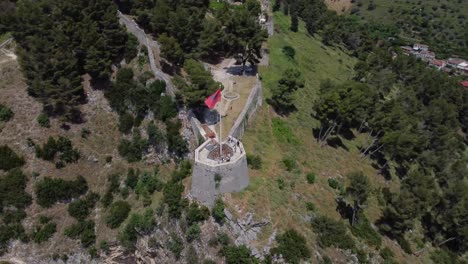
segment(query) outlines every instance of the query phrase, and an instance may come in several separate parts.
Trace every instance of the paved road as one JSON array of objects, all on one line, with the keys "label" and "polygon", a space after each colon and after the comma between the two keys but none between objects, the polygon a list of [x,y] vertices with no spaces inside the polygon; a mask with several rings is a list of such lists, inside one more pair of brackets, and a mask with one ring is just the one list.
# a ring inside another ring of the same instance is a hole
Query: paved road
[{"label": "paved road", "polygon": [[150,64],[150,68],[153,73],[157,78],[166,82],[166,93],[172,97],[175,97],[174,87],[172,83],[171,78],[166,74],[161,71],[156,65],[155,58],[153,52],[153,48],[159,53],[159,44],[150,37],[148,37],[144,30],[140,28],[134,20],[129,18],[123,14],[119,10],[118,15],[120,22],[126,26],[127,30],[131,32],[138,40],[140,44],[146,46],[147,48]]}]

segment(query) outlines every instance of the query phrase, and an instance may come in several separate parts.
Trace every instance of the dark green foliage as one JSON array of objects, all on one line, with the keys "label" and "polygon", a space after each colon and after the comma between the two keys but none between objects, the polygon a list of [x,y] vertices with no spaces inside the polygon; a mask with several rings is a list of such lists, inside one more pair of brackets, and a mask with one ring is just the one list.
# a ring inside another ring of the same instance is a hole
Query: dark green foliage
[{"label": "dark green foliage", "polygon": [[199,205],[198,203],[191,203],[188,207],[186,211],[186,220],[188,225],[191,225],[195,223],[204,221],[208,219],[210,215],[210,211],[207,207],[203,205]]},{"label": "dark green foliage", "polygon": [[156,221],[154,217],[154,212],[149,208],[145,210],[144,214],[138,214],[132,213],[127,224],[120,232],[118,238],[123,245],[128,248],[133,248],[139,234],[146,234],[150,232],[156,225]]},{"label": "dark green foliage", "polygon": [[41,243],[46,241],[53,236],[53,235],[56,231],[56,224],[54,223],[48,223],[38,228],[37,227],[33,234],[33,241],[36,243]]},{"label": "dark green foliage", "polygon": [[370,194],[371,190],[371,186],[368,178],[361,172],[350,172],[347,176],[350,181],[349,187],[346,187],[345,193],[345,197],[350,205],[349,205],[352,209],[353,213],[351,219],[351,225],[353,226],[362,211],[362,207],[366,202]]},{"label": "dark green foliage", "polygon": [[314,184],[316,180],[316,175],[314,173],[310,172],[311,173],[307,173],[306,176],[307,183],[312,184]]},{"label": "dark green foliage", "polygon": [[215,220],[219,223],[223,223],[224,221],[225,216],[224,209],[224,203],[222,199],[219,198],[215,200],[215,203],[212,210],[212,215]]},{"label": "dark green foliage", "polygon": [[282,77],[278,80],[278,84],[272,88],[272,97],[268,100],[270,104],[274,107],[277,112],[281,114],[286,114],[293,110],[294,110],[294,92],[298,89],[304,87],[304,82],[302,78],[301,74],[298,70],[294,69],[289,69],[284,72]]},{"label": "dark green foliage", "polygon": [[221,181],[222,181],[222,176],[220,174],[216,173],[214,175],[215,188],[218,189]]},{"label": "dark green foliage", "polygon": [[345,187],[343,187],[343,183],[342,182],[338,180],[333,178],[330,178],[326,181],[328,181],[328,185],[332,188],[336,190],[341,190]]},{"label": "dark green foliage", "polygon": [[280,190],[284,190],[286,184],[283,178],[277,178],[277,181],[276,179],[278,186],[278,187]]},{"label": "dark green foliage", "polygon": [[25,231],[22,225],[18,223],[19,224],[1,225],[0,226],[0,252],[3,253],[7,249],[8,243],[11,239],[25,238]]},{"label": "dark green foliage", "polygon": [[0,177],[0,212],[2,212],[5,207],[14,207],[18,209],[23,209],[30,205],[32,200],[30,195],[24,191],[28,179],[19,169],[15,169],[8,172],[7,174]]},{"label": "dark green foliage", "polygon": [[144,206],[149,206],[147,205],[151,204],[151,200],[150,195],[154,193],[156,191],[161,191],[163,188],[163,182],[161,181],[159,173],[157,169],[152,173],[146,172],[141,173],[139,177],[139,180],[135,189],[135,193],[137,194],[137,199],[139,199],[142,195],[143,199],[143,202]]},{"label": "dark green foliage", "polygon": [[184,63],[184,53],[182,49],[176,39],[167,35],[165,32],[158,37],[158,41],[161,45],[161,55],[165,58],[171,63],[175,66],[178,66]]},{"label": "dark green foliage", "polygon": [[248,249],[245,245],[237,246],[231,245],[227,245],[222,248],[220,252],[223,257],[224,255],[226,264],[251,264],[255,263],[255,259],[252,255],[251,257],[250,249]]},{"label": "dark green foliage", "polygon": [[293,229],[289,229],[282,234],[278,235],[276,239],[279,245],[271,250],[273,254],[281,254],[285,260],[289,263],[299,263],[303,260],[307,260],[311,255],[310,251],[307,246],[305,238],[303,236]]},{"label": "dark green foliage", "polygon": [[7,107],[2,104],[0,104],[0,122],[6,122],[10,120],[14,115],[14,114],[11,109]]},{"label": "dark green foliage", "polygon": [[105,80],[110,76],[112,63],[119,62],[126,48],[127,35],[124,30],[119,24],[116,14],[116,7],[110,2],[102,0],[89,2],[77,1],[67,1],[53,2],[42,0],[40,1],[26,1],[18,3],[15,19],[11,26],[14,38],[18,45],[19,60],[27,81],[29,94],[39,99],[44,105],[45,112],[49,115],[63,115],[67,120],[75,122],[81,121],[81,115],[77,107],[85,97],[81,83],[80,74],[89,73],[95,82]]},{"label": "dark green foliage", "polygon": [[187,251],[186,258],[187,263],[199,264],[199,259],[197,253],[195,249],[192,245],[190,245]]},{"label": "dark green foliage", "polygon": [[462,262],[457,260],[457,255],[452,252],[445,250],[441,249],[437,249],[430,253],[430,257],[432,261],[436,264],[460,264],[464,262]]},{"label": "dark green foliage", "polygon": [[49,118],[46,113],[41,113],[37,118],[37,120],[38,124],[42,127],[46,127],[46,128],[50,127],[50,122]]},{"label": "dark green foliage", "polygon": [[345,225],[341,222],[337,221],[325,216],[318,216],[312,220],[312,225],[314,232],[318,234],[318,238],[319,244],[323,247],[329,247],[334,246],[343,249],[352,249],[356,246],[353,240],[347,233]]},{"label": "dark green foliage", "polygon": [[298,30],[299,20],[297,15],[295,12],[291,14],[291,23],[290,30],[294,32],[297,32]]},{"label": "dark green foliage", "polygon": [[179,259],[184,248],[183,242],[181,238],[176,235],[178,234],[172,233],[169,241],[168,242],[168,248],[174,255],[176,259]]},{"label": "dark green foliage", "polygon": [[130,133],[134,125],[134,116],[129,113],[125,112],[119,116],[119,131],[122,133],[126,134]]},{"label": "dark green foliage", "polygon": [[179,120],[175,121],[170,121],[166,122],[167,127],[166,128],[167,132],[167,136],[168,150],[176,156],[181,158],[184,154],[188,152],[188,148],[187,143],[184,138],[180,135],[181,124]]},{"label": "dark green foliage", "polygon": [[384,263],[388,264],[392,264],[397,263],[394,259],[394,254],[388,247],[384,247],[380,252],[381,257],[384,259]]},{"label": "dark green foliage", "polygon": [[139,180],[139,176],[138,172],[136,172],[133,168],[129,168],[127,173],[127,177],[125,183],[129,188],[134,189],[135,189]]},{"label": "dark green foliage", "polygon": [[184,68],[188,75],[187,83],[191,83],[179,88],[182,89],[182,97],[185,104],[192,108],[199,107],[204,105],[204,100],[215,91],[218,86],[212,78],[211,73],[205,69],[201,63],[197,61],[192,59],[187,59],[184,64]]},{"label": "dark green foliage", "polygon": [[81,136],[83,139],[87,139],[91,133],[91,131],[90,130],[86,128],[82,128],[80,132]]},{"label": "dark green foliage", "polygon": [[137,56],[138,52],[138,41],[136,37],[132,34],[131,35],[129,32],[128,37],[126,44],[124,56],[125,61],[128,63]]},{"label": "dark green foliage", "polygon": [[282,160],[284,167],[285,165],[286,170],[290,172],[294,170],[292,169],[295,169],[297,165],[295,160],[290,158],[286,158],[282,159]]},{"label": "dark green foliage", "polygon": [[0,170],[8,171],[14,168],[19,167],[20,167],[25,163],[23,158],[19,156],[10,148],[6,145],[1,145],[0,148]]},{"label": "dark green foliage", "polygon": [[43,207],[51,207],[55,203],[61,201],[65,201],[70,199],[75,198],[83,194],[88,190],[88,186],[85,179],[81,176],[78,176],[75,180],[69,181],[61,179],[55,179],[47,177],[40,181],[35,184],[34,189],[36,197],[36,202]]},{"label": "dark green foliage", "polygon": [[247,154],[247,162],[250,168],[257,170],[261,169],[262,165],[262,159],[260,155]]},{"label": "dark green foliage", "polygon": [[[7,224],[21,223],[22,220],[26,218],[27,214],[23,211],[25,210],[4,210],[2,213],[2,220],[4,224],[9,225]],[[46,224],[44,223],[40,222],[42,223],[40,224]]]},{"label": "dark green foliage", "polygon": [[200,227],[197,223],[194,223],[187,229],[186,234],[186,239],[189,243],[200,238],[201,231]]},{"label": "dark green foliage", "polygon": [[154,122],[150,122],[147,127],[148,141],[150,145],[156,147],[156,151],[160,151],[160,148],[164,145],[165,141],[165,137],[162,131],[156,126]]},{"label": "dark green foliage", "polygon": [[352,233],[357,237],[361,238],[366,241],[367,244],[374,246],[378,249],[380,247],[382,243],[382,239],[379,233],[375,230],[372,227],[368,219],[364,217],[360,217],[354,224],[351,228]]},{"label": "dark green foliage", "polygon": [[294,60],[296,52],[294,48],[290,46],[284,46],[282,50],[283,53],[290,59]]},{"label": "dark green foliage", "polygon": [[78,220],[83,220],[87,218],[94,207],[96,203],[99,199],[99,195],[96,193],[91,192],[85,197],[81,199],[77,200],[73,202],[68,205],[68,212],[70,215]]},{"label": "dark green foliage", "polygon": [[96,239],[96,236],[94,231],[95,227],[95,223],[91,220],[88,220],[84,221],[80,221],[70,226],[65,229],[64,234],[69,237],[75,239],[80,239],[81,243],[84,247],[88,247],[94,244]]},{"label": "dark green foliage", "polygon": [[136,162],[141,160],[142,158],[143,152],[147,150],[148,144],[148,140],[142,138],[139,132],[134,131],[132,139],[132,141],[126,139],[122,139],[119,144],[118,147],[119,154],[123,157],[129,162]]},{"label": "dark green foliage", "polygon": [[312,202],[307,202],[305,203],[307,210],[311,211],[315,211],[316,209],[316,207],[314,203]]},{"label": "dark green foliage", "polygon": [[109,227],[113,229],[119,227],[123,221],[127,218],[129,214],[131,209],[130,204],[124,201],[115,201],[110,207],[108,213],[106,217],[106,223]]},{"label": "dark green foliage", "polygon": [[49,137],[47,142],[41,147],[36,145],[36,156],[42,159],[53,162],[57,160],[67,163],[71,163],[75,162],[80,158],[80,154],[77,148],[73,148],[72,142],[66,137],[59,136],[57,140],[52,137]]},{"label": "dark green foliage", "polygon": [[183,207],[184,206],[183,201],[181,196],[183,191],[184,191],[184,186],[179,182],[173,182],[171,181],[167,183],[166,184],[163,190],[164,197],[163,200],[168,206],[169,212],[169,216],[172,218],[180,218]]},{"label": "dark green foliage", "polygon": [[188,160],[182,160],[179,164],[179,165],[178,169],[173,171],[171,180],[175,182],[178,181],[182,180],[191,175],[192,169],[192,165],[190,161]]}]

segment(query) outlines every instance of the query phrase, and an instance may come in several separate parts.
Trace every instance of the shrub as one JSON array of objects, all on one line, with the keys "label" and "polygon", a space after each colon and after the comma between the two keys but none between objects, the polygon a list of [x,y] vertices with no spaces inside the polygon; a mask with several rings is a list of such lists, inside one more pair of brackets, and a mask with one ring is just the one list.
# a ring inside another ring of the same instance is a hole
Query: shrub
[{"label": "shrub", "polygon": [[68,209],[69,215],[79,220],[83,220],[89,216],[90,212],[94,207],[96,203],[99,199],[99,195],[95,193],[91,193],[84,197],[86,198],[80,199],[69,204]]},{"label": "shrub", "polygon": [[281,191],[282,190],[285,188],[285,183],[284,179],[280,178],[277,179],[278,187]]},{"label": "shrub", "polygon": [[0,170],[8,171],[14,168],[21,167],[25,162],[23,158],[19,156],[10,148],[6,145],[2,145],[1,147],[0,145]]},{"label": "shrub", "polygon": [[127,177],[125,182],[126,186],[127,186],[132,189],[135,189],[139,180],[139,175],[135,171],[133,168],[129,168],[127,173]]},{"label": "shrub", "polygon": [[25,237],[25,231],[22,225],[18,223],[19,224],[1,225],[0,226],[0,253],[4,253],[3,252],[6,248],[8,246],[8,242],[12,239],[23,238]]},{"label": "shrub", "polygon": [[247,154],[247,162],[250,168],[253,169],[257,170],[261,169],[262,165],[262,160],[260,156],[258,155],[251,155]]},{"label": "shrub", "polygon": [[235,246],[227,245],[229,246],[224,246],[221,251],[221,255],[225,257],[225,260],[226,264],[248,263],[254,263],[254,260],[249,249],[244,245],[239,246]]},{"label": "shrub", "polygon": [[343,183],[342,182],[338,180],[333,178],[329,178],[328,181],[328,185],[332,188],[336,190],[338,190],[343,191],[344,189]]},{"label": "shrub", "polygon": [[105,158],[105,162],[107,163],[111,163],[113,158],[111,155],[107,155]]},{"label": "shrub", "polygon": [[109,227],[113,229],[119,227],[123,221],[127,218],[131,209],[130,204],[124,201],[117,201],[112,204],[106,217],[106,223]]},{"label": "shrub", "polygon": [[72,142],[67,138],[60,136],[56,141],[53,137],[49,137],[47,142],[41,147],[36,145],[36,156],[42,159],[53,162],[58,155],[58,159],[63,162],[68,163],[76,162],[80,158],[80,154],[78,150],[72,146]]},{"label": "shrub", "polygon": [[201,230],[198,224],[194,223],[187,229],[186,234],[186,238],[188,242],[191,242],[200,238]]},{"label": "shrub", "polygon": [[215,183],[215,187],[216,189],[219,188],[220,183],[222,179],[222,176],[220,174],[216,173],[215,172],[214,179]]},{"label": "shrub", "polygon": [[315,211],[316,207],[314,203],[312,202],[306,202],[306,206],[307,210],[311,211]]},{"label": "shrub", "polygon": [[26,176],[18,169],[13,169],[7,173],[7,174],[0,178],[0,212],[2,212],[4,207],[14,207],[18,209],[23,209],[30,205],[32,200],[31,196],[27,193],[25,191],[27,180]]},{"label": "shrub", "polygon": [[43,180],[36,183],[34,188],[37,200],[36,198],[37,203],[43,207],[50,207],[55,203],[59,201],[68,200],[79,196],[83,194],[88,190],[88,186],[85,179],[81,176],[78,176],[76,180],[71,181],[67,181],[62,179],[53,179],[46,176]]},{"label": "shrub", "polygon": [[123,157],[129,162],[133,162],[140,161],[142,157],[144,151],[147,149],[148,145],[148,141],[142,138],[140,134],[136,132],[133,135],[132,141],[130,141],[126,139],[122,139],[119,144],[118,147],[119,154]]},{"label": "shrub", "polygon": [[222,201],[223,200],[219,198],[215,200],[215,203],[212,210],[212,215],[216,222],[217,221],[219,223],[223,223],[224,221],[225,216],[224,209],[224,202]]},{"label": "shrub", "polygon": [[184,190],[184,186],[181,183],[177,182],[168,182],[165,186],[163,190],[164,197],[163,200],[168,206],[169,212],[169,216],[172,218],[179,218],[181,214],[183,207],[183,203],[181,195]]},{"label": "shrub", "polygon": [[1,104],[0,105],[0,122],[6,122],[10,120],[14,115],[14,114],[11,109]]},{"label": "shrub", "polygon": [[91,131],[90,130],[86,128],[82,128],[80,134],[83,139],[87,139],[91,133]]},{"label": "shrub", "polygon": [[170,251],[174,254],[176,259],[178,260],[184,248],[182,239],[175,234],[176,233],[171,233],[171,237],[169,241],[168,242],[168,247]]},{"label": "shrub", "polygon": [[430,253],[430,257],[432,261],[436,264],[449,264],[462,263],[464,262],[458,261],[457,256],[456,254],[447,250],[441,249],[437,249]]},{"label": "shrub", "polygon": [[272,250],[272,254],[281,254],[285,260],[289,263],[300,263],[300,261],[309,258],[311,254],[307,246],[305,238],[293,229],[289,229],[282,234],[277,236],[276,240],[279,245]]},{"label": "shrub", "polygon": [[37,118],[37,120],[38,124],[42,127],[49,128],[50,126],[50,122],[49,118],[45,113],[41,113]]},{"label": "shrub", "polygon": [[132,248],[137,239],[137,234],[138,236],[137,229],[140,234],[143,233],[149,233],[153,229],[156,224],[156,221],[154,217],[154,213],[151,209],[147,209],[143,214],[132,214],[128,222],[119,234],[118,239],[124,246],[128,248]]},{"label": "shrub", "polygon": [[195,223],[204,221],[208,219],[210,215],[210,211],[207,207],[203,205],[199,205],[198,203],[191,203],[187,209],[186,211],[186,215],[187,225],[191,225]]},{"label": "shrub", "polygon": [[168,150],[172,153],[178,157],[182,157],[184,154],[188,152],[188,148],[187,143],[183,137],[181,136],[179,131],[181,127],[181,123],[178,120],[174,122],[170,121],[166,121],[167,138]]},{"label": "shrub", "polygon": [[311,173],[306,174],[306,179],[309,184],[314,184],[316,179],[316,175],[314,173],[310,172]]},{"label": "shrub", "polygon": [[296,53],[294,48],[290,46],[284,46],[282,50],[283,53],[290,59],[294,60],[295,55]]},{"label": "shrub", "polygon": [[381,247],[382,239],[379,233],[375,230],[374,230],[370,224],[368,219],[363,216],[359,218],[359,220],[355,222],[354,226],[351,227],[351,230],[354,235],[363,239],[369,244],[374,246],[377,248]]},{"label": "shrub", "polygon": [[296,166],[296,164],[295,160],[288,158],[284,158],[282,161],[287,171],[291,172]]},{"label": "shrub", "polygon": [[126,134],[130,133],[134,125],[134,119],[133,115],[130,114],[126,112],[126,113],[123,114],[119,116],[119,131],[122,133]]},{"label": "shrub", "polygon": [[56,224],[54,223],[48,223],[46,224],[40,228],[36,229],[36,230],[33,235],[33,239],[35,243],[41,243],[47,241],[50,237],[54,236],[53,235],[56,231]]},{"label": "shrub", "polygon": [[87,247],[95,243],[96,237],[95,232],[94,234],[95,225],[93,221],[91,220],[88,220],[84,221],[80,221],[65,229],[64,234],[69,237],[75,239],[79,238],[81,242],[81,244],[85,247]]},{"label": "shrub", "polygon": [[319,244],[323,247],[328,247],[333,246],[344,249],[353,249],[355,246],[354,242],[350,236],[346,234],[346,227],[342,222],[334,220],[328,217],[324,216],[319,216],[312,220],[312,224],[314,231],[318,234],[318,238]]},{"label": "shrub", "polygon": [[230,238],[227,234],[228,233],[221,232],[219,234],[218,232],[217,240],[220,244],[225,246],[230,244],[231,243],[231,239]]}]

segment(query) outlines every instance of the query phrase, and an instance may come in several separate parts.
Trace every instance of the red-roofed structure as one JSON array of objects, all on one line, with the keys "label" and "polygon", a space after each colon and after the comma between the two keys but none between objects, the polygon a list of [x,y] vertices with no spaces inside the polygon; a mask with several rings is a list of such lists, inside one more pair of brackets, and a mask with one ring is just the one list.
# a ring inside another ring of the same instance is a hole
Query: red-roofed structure
[{"label": "red-roofed structure", "polygon": [[468,80],[466,80],[459,83],[465,88],[468,89]]}]

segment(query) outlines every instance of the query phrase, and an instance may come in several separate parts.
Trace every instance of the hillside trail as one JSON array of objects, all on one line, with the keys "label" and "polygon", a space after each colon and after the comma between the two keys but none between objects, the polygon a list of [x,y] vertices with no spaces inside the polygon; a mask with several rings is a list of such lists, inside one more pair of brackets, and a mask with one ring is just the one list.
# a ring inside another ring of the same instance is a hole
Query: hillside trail
[{"label": "hillside trail", "polygon": [[130,33],[132,33],[137,39],[140,45],[147,47],[147,50],[150,64],[150,68],[153,73],[155,77],[166,82],[166,94],[172,97],[175,97],[174,85],[172,84],[171,77],[165,73],[158,67],[159,62],[155,58],[156,55],[159,59],[160,47],[157,41],[153,40],[152,36],[149,35],[144,32],[133,19],[128,16],[123,14],[118,10],[118,15],[120,23],[124,25]]}]

